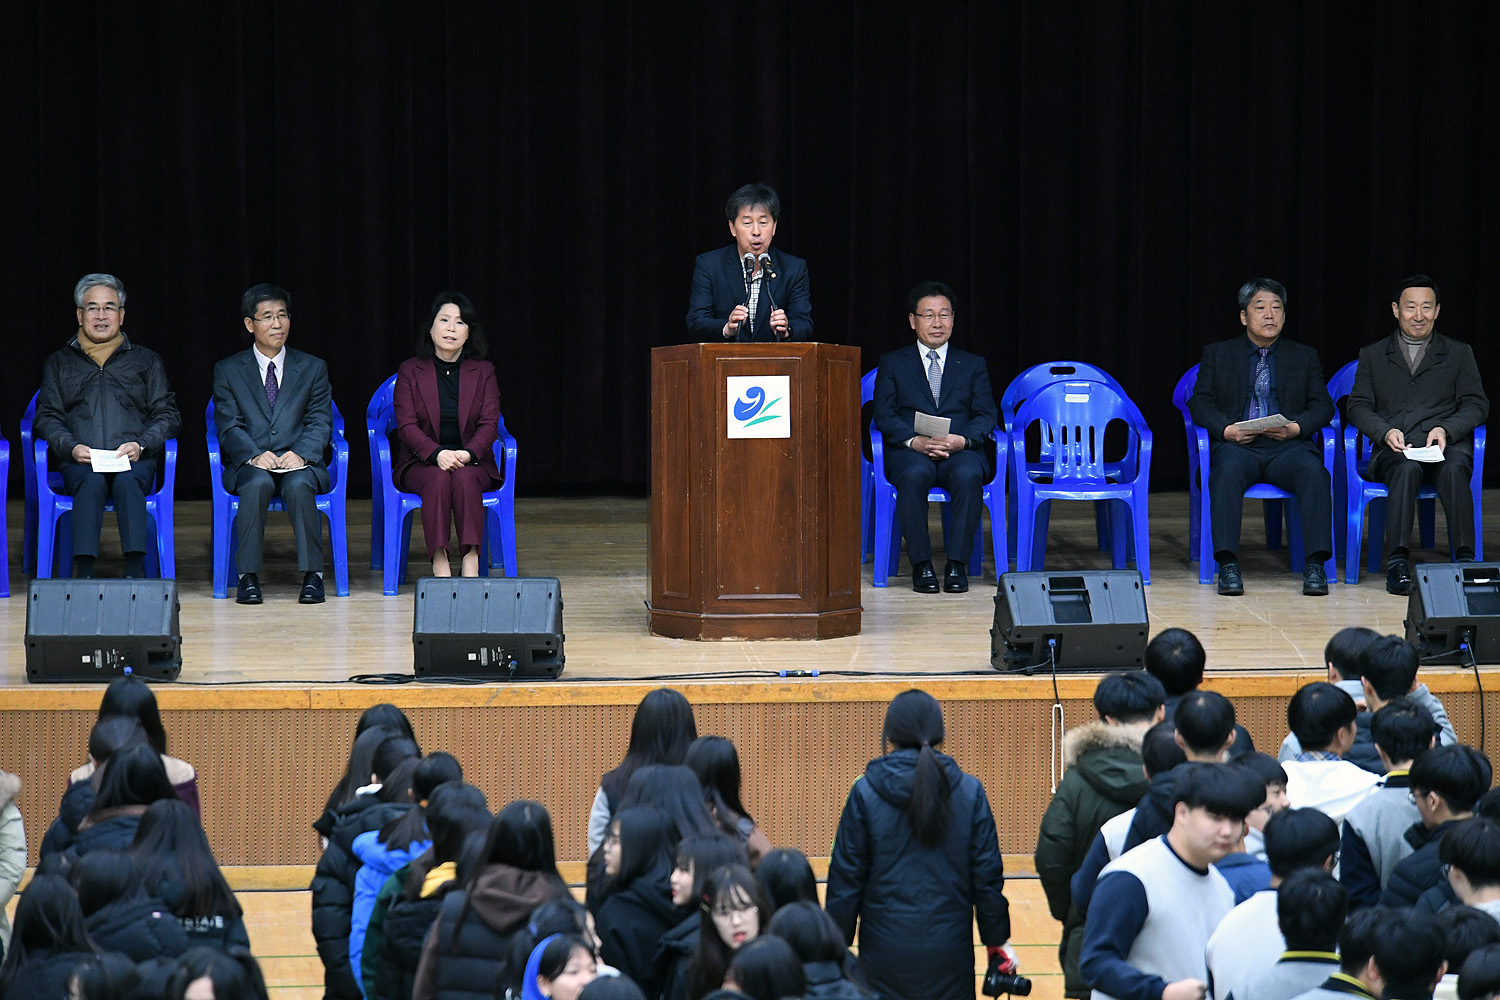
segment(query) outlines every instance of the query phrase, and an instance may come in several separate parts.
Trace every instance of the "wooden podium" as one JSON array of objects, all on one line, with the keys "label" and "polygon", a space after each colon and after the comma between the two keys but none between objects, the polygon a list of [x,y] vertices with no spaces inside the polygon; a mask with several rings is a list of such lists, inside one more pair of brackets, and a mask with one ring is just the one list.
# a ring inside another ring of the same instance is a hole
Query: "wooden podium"
[{"label": "wooden podium", "polygon": [[697,344],[658,348],[652,351],[652,463],[650,628],[655,635],[693,639],[823,639],[859,634],[861,620],[859,543],[860,353],[857,348],[819,343],[767,344]]}]

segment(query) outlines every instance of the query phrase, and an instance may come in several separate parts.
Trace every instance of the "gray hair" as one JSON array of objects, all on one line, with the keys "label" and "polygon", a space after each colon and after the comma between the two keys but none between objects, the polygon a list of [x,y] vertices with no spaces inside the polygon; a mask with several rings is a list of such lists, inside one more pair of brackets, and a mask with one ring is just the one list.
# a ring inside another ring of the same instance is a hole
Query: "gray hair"
[{"label": "gray hair", "polygon": [[102,286],[110,288],[117,293],[120,307],[124,308],[126,300],[126,295],[124,286],[120,279],[110,274],[102,273],[92,273],[84,276],[76,283],[74,292],[75,308],[82,308],[84,295],[92,288]]},{"label": "gray hair", "polygon": [[1288,306],[1286,288],[1280,283],[1272,279],[1262,277],[1249,280],[1240,287],[1238,294],[1239,311],[1247,310],[1249,304],[1256,294],[1263,291],[1276,295],[1280,299],[1283,310]]}]

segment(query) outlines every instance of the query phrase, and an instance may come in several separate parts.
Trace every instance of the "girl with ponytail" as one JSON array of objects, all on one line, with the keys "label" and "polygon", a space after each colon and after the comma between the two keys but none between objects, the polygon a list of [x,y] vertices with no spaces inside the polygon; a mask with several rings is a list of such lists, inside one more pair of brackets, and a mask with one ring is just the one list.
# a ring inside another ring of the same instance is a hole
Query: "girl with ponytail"
[{"label": "girl with ponytail", "polygon": [[994,954],[1002,950],[1010,934],[1007,902],[1003,894],[1003,870],[993,815],[982,785],[939,749],[946,736],[940,704],[927,693],[914,689],[899,694],[887,709],[882,736],[884,755],[869,762],[862,777],[850,790],[836,833],[829,867],[826,909],[850,944],[858,924],[860,969],[873,991],[890,1000],[974,1000],[972,925],[977,921],[980,937]]}]

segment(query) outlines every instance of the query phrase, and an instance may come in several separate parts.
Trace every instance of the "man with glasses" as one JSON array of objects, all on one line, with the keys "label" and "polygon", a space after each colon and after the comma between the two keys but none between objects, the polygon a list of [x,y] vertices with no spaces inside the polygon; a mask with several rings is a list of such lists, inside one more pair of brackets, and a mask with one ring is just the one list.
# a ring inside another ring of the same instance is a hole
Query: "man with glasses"
[{"label": "man with glasses", "polygon": [[[897,489],[897,518],[906,541],[915,592],[937,593],[940,585],[933,567],[928,527],[928,494],[933,485],[945,489],[951,499],[944,548],[947,559],[941,587],[950,594],[968,591],[966,571],[980,522],[983,484],[992,477],[993,467],[985,445],[997,424],[998,412],[984,358],[949,346],[955,315],[953,290],[939,281],[924,281],[909,293],[909,324],[918,342],[881,356],[873,393],[874,421],[884,439],[885,475]],[[916,426],[918,415],[947,422],[946,434],[925,424],[920,432]]]},{"label": "man with glasses", "polygon": [[144,498],[154,487],[157,455],[178,430],[181,421],[160,355],[132,343],[123,331],[126,296],[122,281],[111,274],[93,273],[78,280],[74,292],[77,332],[46,361],[35,410],[34,431],[62,465],[63,491],[73,497],[72,523],[73,576],[93,578],[105,503],[115,504],[126,578],[144,577],[146,548],[153,541]]}]

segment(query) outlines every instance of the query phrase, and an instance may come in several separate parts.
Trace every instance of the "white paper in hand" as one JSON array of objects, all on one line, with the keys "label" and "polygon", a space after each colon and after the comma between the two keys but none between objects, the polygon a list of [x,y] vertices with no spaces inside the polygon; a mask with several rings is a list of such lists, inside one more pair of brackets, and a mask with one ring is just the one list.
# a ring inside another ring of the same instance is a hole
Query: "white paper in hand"
[{"label": "white paper in hand", "polygon": [[951,426],[951,418],[935,416],[918,411],[914,415],[914,429],[918,435],[931,438],[943,437],[949,434]]},{"label": "white paper in hand", "polygon": [[1423,447],[1407,447],[1402,454],[1409,460],[1430,464],[1443,462],[1444,458],[1442,449],[1435,445]]},{"label": "white paper in hand", "polygon": [[131,465],[129,459],[112,451],[106,451],[99,449],[90,449],[90,462],[92,470],[97,473],[117,473],[129,471]]}]

